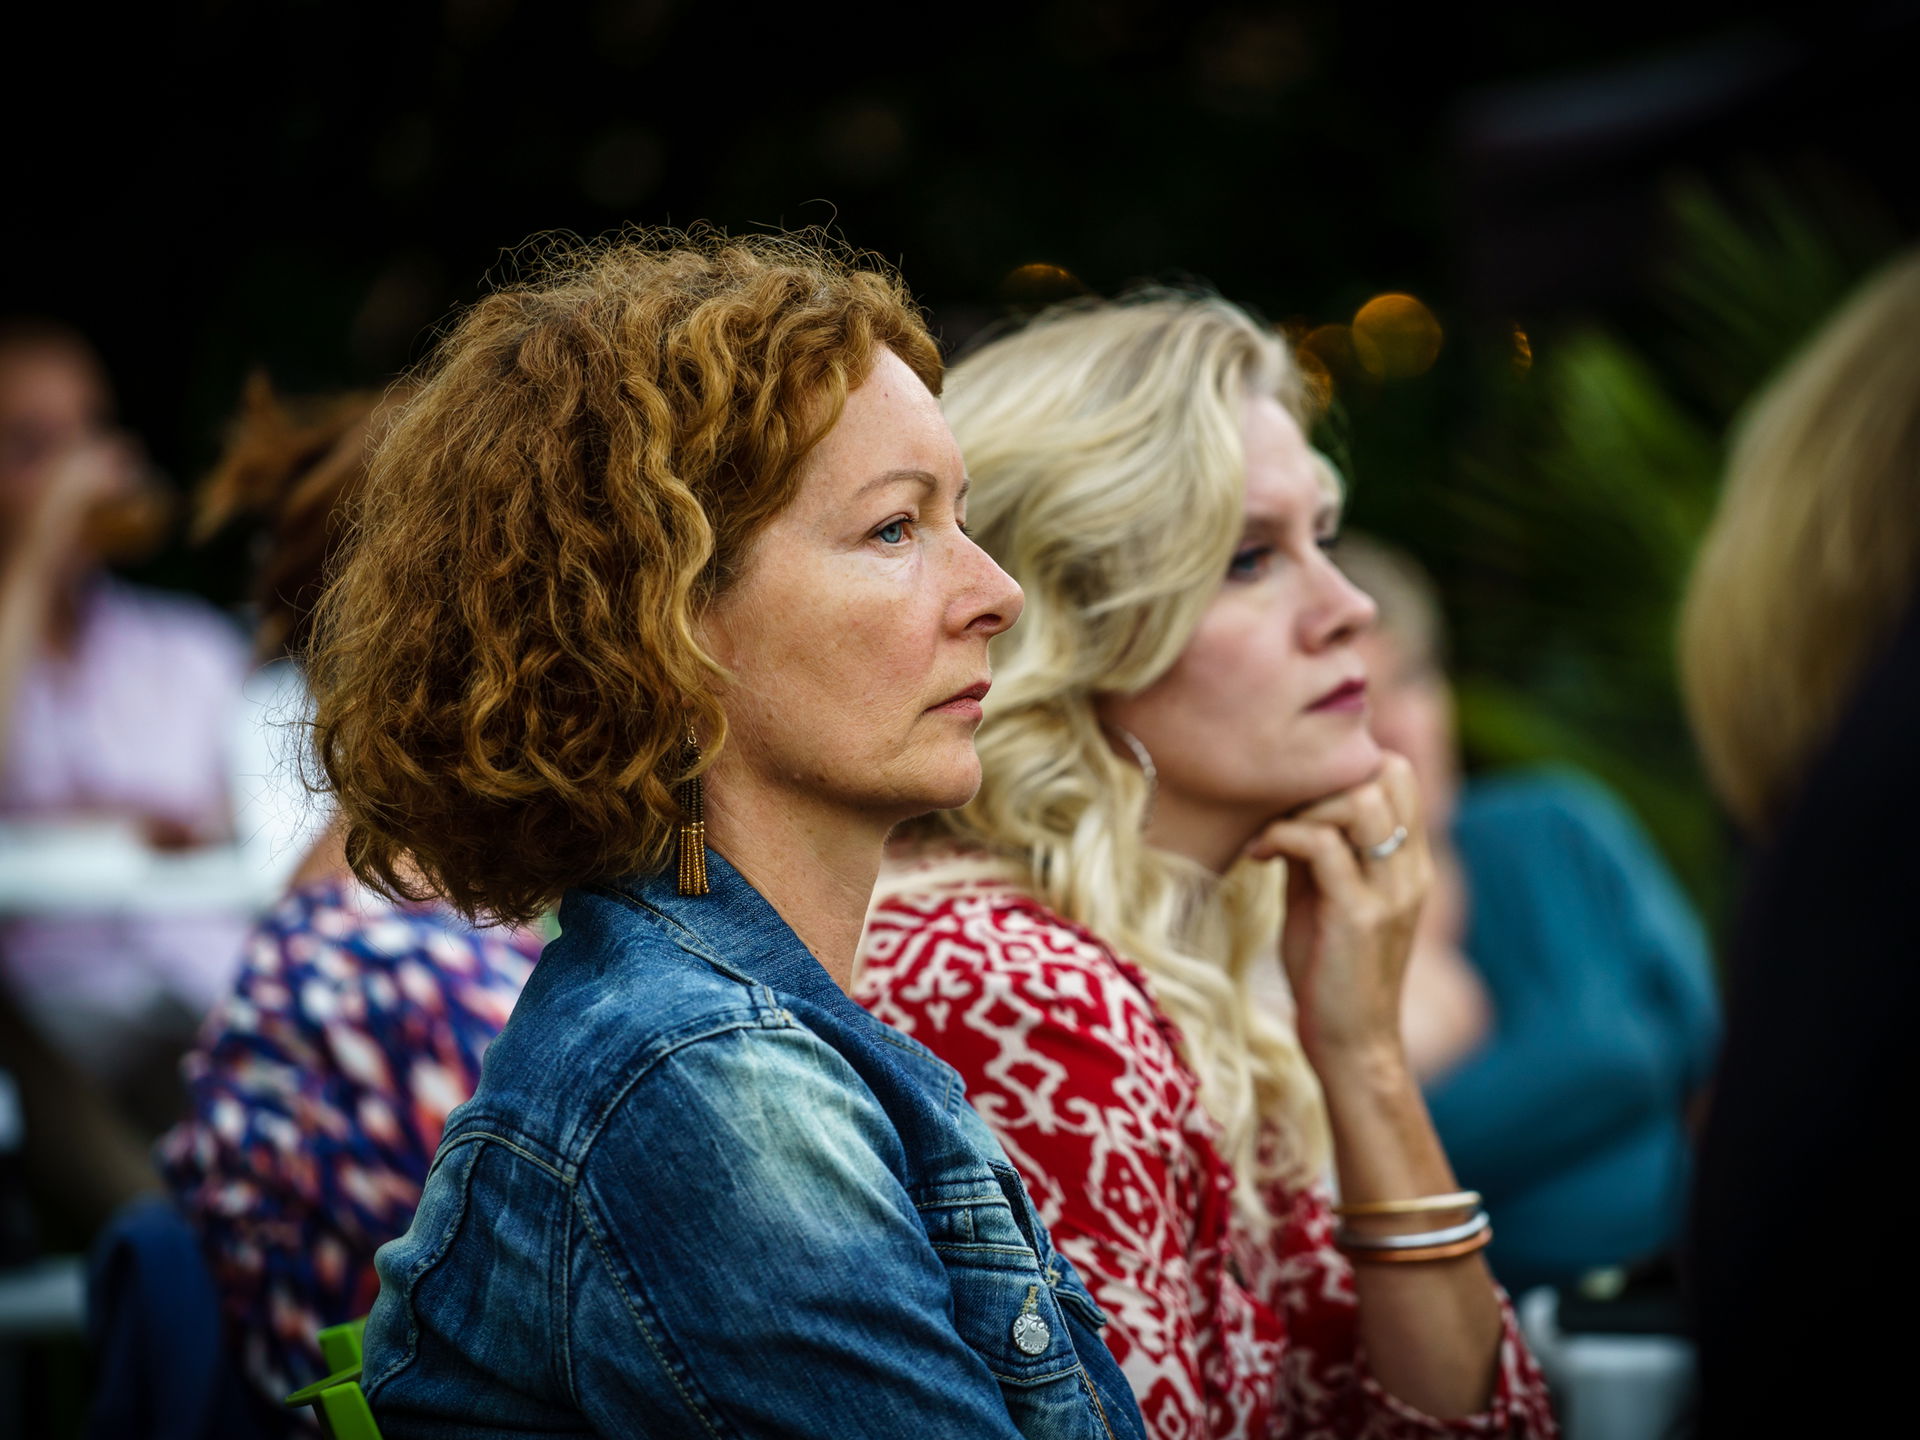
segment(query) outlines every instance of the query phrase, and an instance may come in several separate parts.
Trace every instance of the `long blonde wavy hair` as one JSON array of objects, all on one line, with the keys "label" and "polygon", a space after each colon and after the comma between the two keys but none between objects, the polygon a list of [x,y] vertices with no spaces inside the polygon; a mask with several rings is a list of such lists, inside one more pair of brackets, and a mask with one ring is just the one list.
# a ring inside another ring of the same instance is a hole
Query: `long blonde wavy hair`
[{"label": "long blonde wavy hair", "polygon": [[1184,1038],[1186,1055],[1239,1178],[1238,1204],[1249,1221],[1267,1223],[1260,1182],[1317,1177],[1329,1151],[1322,1098],[1293,1030],[1255,993],[1254,970],[1274,955],[1285,877],[1279,864],[1244,862],[1221,878],[1144,840],[1151,790],[1137,762],[1119,753],[1097,714],[1100,697],[1141,691],[1167,672],[1186,646],[1222,581],[1242,532],[1245,483],[1241,412],[1247,395],[1272,395],[1305,421],[1302,382],[1279,338],[1220,297],[1154,289],[1111,302],[1071,303],[980,349],[950,370],[943,404],[973,480],[968,515],[974,537],[1025,589],[1023,620],[994,644],[994,682],[977,742],[985,778],[973,803],[922,822],[937,845],[971,857],[902,877],[898,889],[957,882],[965,873],[996,872],[1090,930],[1141,967]]},{"label": "long blonde wavy hair", "polygon": [[1920,262],[1917,249],[1895,260],[1861,288],[1751,404],[1735,429],[1722,498],[1691,577],[1679,627],[1679,661],[1685,696],[1709,777],[1735,818],[1762,835],[1777,826],[1864,672],[1890,640],[1920,581]]}]

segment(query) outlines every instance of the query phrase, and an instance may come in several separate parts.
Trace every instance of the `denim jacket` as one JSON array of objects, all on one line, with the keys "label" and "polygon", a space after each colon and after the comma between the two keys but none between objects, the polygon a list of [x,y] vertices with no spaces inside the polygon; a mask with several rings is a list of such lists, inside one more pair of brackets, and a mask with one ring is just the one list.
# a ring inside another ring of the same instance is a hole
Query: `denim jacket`
[{"label": "denim jacket", "polygon": [[1106,1322],[1067,1260],[1056,1252],[1000,1147],[966,1101],[957,1072],[847,999],[763,898],[717,855],[709,855],[712,894],[680,898],[670,876],[572,891],[561,908],[561,929],[485,1061],[477,1094],[451,1115],[410,1231],[378,1252],[381,1289],[367,1332],[363,1387],[389,1440],[476,1434],[939,1440],[962,1436],[1140,1440],[1137,1405],[1097,1331]]}]

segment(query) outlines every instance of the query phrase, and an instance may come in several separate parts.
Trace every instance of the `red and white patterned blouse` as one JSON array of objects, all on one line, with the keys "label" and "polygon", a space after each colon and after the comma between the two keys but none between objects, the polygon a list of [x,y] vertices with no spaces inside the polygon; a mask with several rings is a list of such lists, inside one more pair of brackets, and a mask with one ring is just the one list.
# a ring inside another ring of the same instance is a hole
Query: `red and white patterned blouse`
[{"label": "red and white patterned blouse", "polygon": [[1058,1248],[1069,1257],[1112,1322],[1104,1334],[1136,1393],[1153,1440],[1332,1437],[1401,1440],[1446,1435],[1545,1437],[1558,1434],[1543,1381],[1502,1295],[1505,1329],[1492,1401],[1481,1414],[1445,1422],[1422,1414],[1385,1392],[1369,1374],[1358,1341],[1356,1296],[1349,1262],[1333,1246],[1329,1195],[1317,1186],[1267,1197],[1279,1224],[1265,1242],[1251,1235],[1232,1207],[1235,1180],[1170,1023],[1141,973],[1090,933],[1028,897],[1003,889],[971,889],[884,901],[869,918],[857,996],[874,1014],[933,1049],[964,1076],[970,1098],[1022,1174]]}]

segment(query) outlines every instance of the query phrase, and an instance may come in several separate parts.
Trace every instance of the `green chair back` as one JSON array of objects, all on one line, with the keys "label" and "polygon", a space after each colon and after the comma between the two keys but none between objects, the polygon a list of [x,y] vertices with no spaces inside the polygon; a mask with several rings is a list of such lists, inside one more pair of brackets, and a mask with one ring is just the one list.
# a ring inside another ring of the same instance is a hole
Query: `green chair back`
[{"label": "green chair back", "polygon": [[320,1330],[317,1339],[322,1355],[329,1372],[337,1372],[357,1367],[362,1363],[363,1341],[367,1318],[363,1316],[354,1320]]},{"label": "green chair back", "polygon": [[289,1406],[313,1405],[324,1434],[331,1440],[383,1440],[359,1384],[361,1372],[363,1338],[366,1321],[365,1317],[325,1329],[317,1336],[324,1360],[333,1371],[327,1377],[293,1393],[284,1402]]}]

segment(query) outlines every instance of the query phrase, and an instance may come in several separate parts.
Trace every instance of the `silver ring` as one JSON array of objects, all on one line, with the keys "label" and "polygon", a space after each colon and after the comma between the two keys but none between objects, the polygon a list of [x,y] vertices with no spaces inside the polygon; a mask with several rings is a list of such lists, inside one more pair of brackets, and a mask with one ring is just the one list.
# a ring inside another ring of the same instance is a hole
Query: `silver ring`
[{"label": "silver ring", "polygon": [[1409,830],[1403,825],[1398,825],[1390,836],[1385,840],[1376,844],[1361,847],[1361,852],[1368,860],[1383,861],[1389,858],[1403,846],[1409,837]]}]

